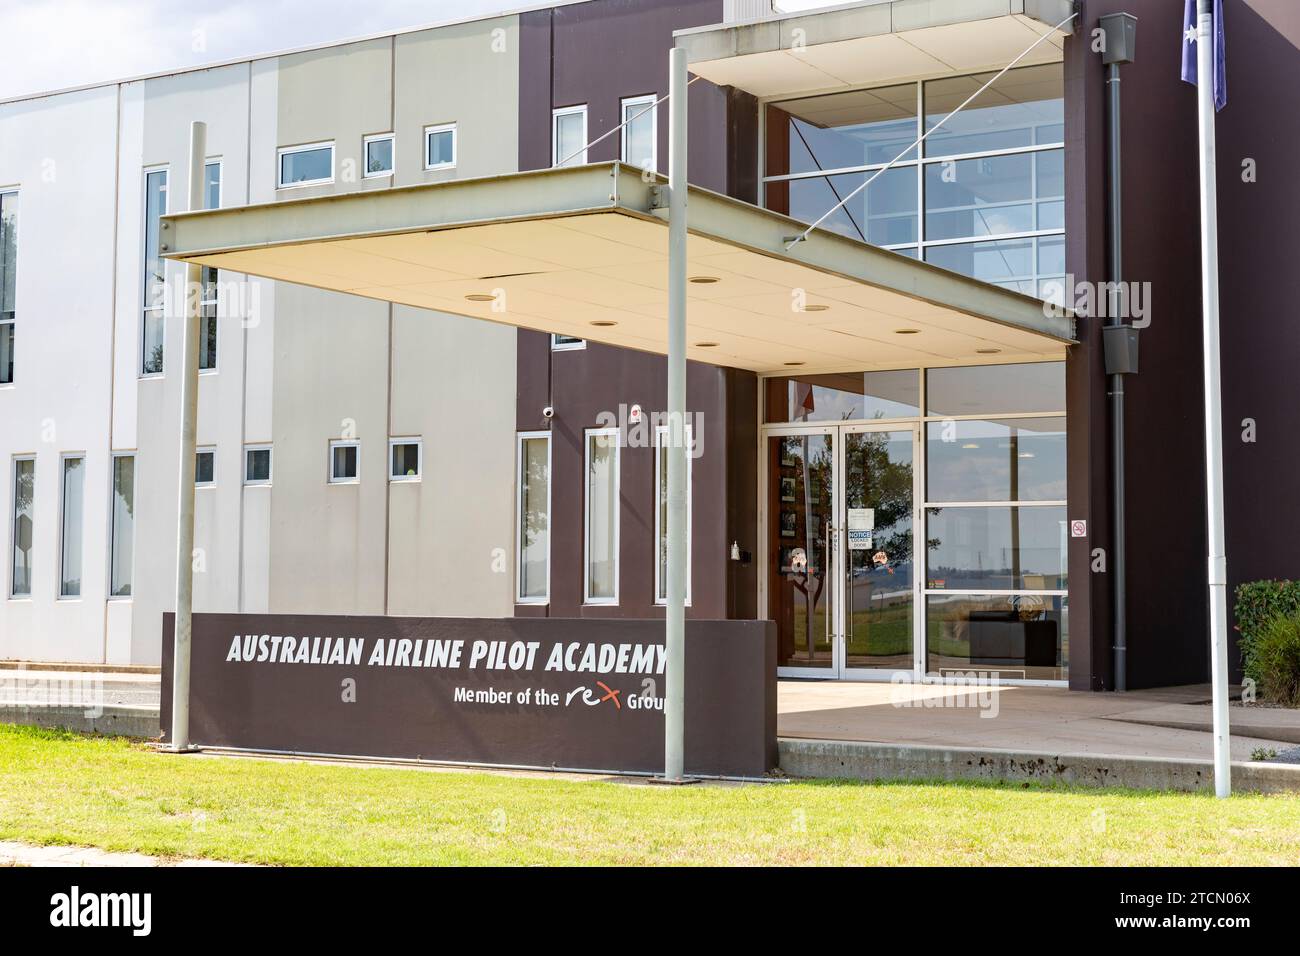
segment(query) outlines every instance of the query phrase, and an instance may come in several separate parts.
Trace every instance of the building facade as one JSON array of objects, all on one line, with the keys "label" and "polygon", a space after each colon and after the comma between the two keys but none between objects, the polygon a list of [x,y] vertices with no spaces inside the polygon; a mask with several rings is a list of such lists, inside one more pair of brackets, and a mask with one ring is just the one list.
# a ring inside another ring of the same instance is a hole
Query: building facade
[{"label": "building facade", "polygon": [[[777,17],[763,2],[589,0],[0,104],[0,195],[4,216],[3,314],[0,318],[0,497],[8,512],[0,658],[156,664],[174,580],[181,308],[159,291],[180,277],[158,217],[185,207],[189,121],[208,123],[205,204],[234,207],[614,160],[659,173],[667,168],[666,55],[675,43],[691,50],[690,180],[695,185],[811,223],[845,199],[824,229],[1022,294],[1072,306],[1106,277],[1105,77],[1093,34],[1100,15],[1127,10],[1140,18],[1139,56],[1124,68],[1125,276],[1141,285],[1142,372],[1128,378],[1128,686],[1203,681],[1207,675],[1194,94],[1177,76],[1179,6],[1152,0],[973,4],[870,0],[800,17]],[[653,618],[664,613],[664,467],[657,411],[666,405],[663,355],[596,341],[620,310],[655,309],[654,296],[628,303],[593,279],[563,335],[222,271],[206,274],[196,494],[196,611]],[[764,330],[690,342],[690,616],[776,620],[781,675],[849,679],[938,679],[974,671],[1089,690],[1113,687],[1109,426],[1099,318],[1080,310],[1073,344],[1031,353],[996,328],[977,338],[905,313],[880,337],[837,326],[838,300],[785,285],[775,266],[768,275],[713,270],[690,278],[718,318],[780,290],[808,329],[782,372],[756,374],[742,359]],[[1232,106],[1220,116],[1225,421],[1231,582],[1300,573],[1300,550],[1267,508],[1290,459],[1286,368],[1297,343],[1280,332],[1291,221],[1266,213],[1296,199],[1282,174],[1295,131],[1272,128],[1257,105],[1299,73],[1300,16],[1284,0],[1245,0],[1228,11]],[[943,119],[1042,33],[1051,38],[950,120]],[[514,248],[518,266],[485,280],[516,281],[545,250]],[[320,276],[350,267],[321,253]],[[1277,375],[1254,375],[1260,354]]]}]

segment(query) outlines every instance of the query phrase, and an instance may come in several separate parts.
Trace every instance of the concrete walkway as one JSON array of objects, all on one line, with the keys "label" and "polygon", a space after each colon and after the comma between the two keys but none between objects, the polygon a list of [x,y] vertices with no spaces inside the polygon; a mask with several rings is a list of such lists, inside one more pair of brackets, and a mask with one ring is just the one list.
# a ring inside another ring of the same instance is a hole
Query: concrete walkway
[{"label": "concrete walkway", "polygon": [[112,852],[90,847],[64,846],[35,846],[12,841],[0,841],[0,866],[43,867],[222,867],[250,865],[203,859],[173,859],[136,853]]}]

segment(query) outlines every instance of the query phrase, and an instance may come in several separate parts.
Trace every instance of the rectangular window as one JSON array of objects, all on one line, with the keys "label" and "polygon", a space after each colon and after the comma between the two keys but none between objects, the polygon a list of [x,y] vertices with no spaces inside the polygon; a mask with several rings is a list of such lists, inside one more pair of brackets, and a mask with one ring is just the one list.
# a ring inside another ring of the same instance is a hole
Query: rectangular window
[{"label": "rectangular window", "polygon": [[330,470],[329,479],[330,483],[356,483],[359,479],[359,442],[354,440],[330,441]]},{"label": "rectangular window", "polygon": [[[668,496],[668,425],[660,425],[655,428],[655,464],[657,480],[656,533],[657,550],[656,573],[656,604],[667,604]],[[686,570],[686,603],[690,605],[691,597],[692,482],[693,438],[691,427],[687,426],[685,435],[687,447],[686,468],[686,525],[687,529]]]},{"label": "rectangular window", "polygon": [[422,460],[422,443],[419,439],[395,438],[390,440],[390,481],[419,481],[421,477]]},{"label": "rectangular window", "polygon": [[575,166],[587,164],[587,106],[584,104],[553,110],[553,166]]},{"label": "rectangular window", "polygon": [[585,479],[585,575],[584,600],[590,604],[618,604],[618,590],[620,431],[616,428],[586,430]]},{"label": "rectangular window", "polygon": [[[199,346],[199,369],[205,371],[216,371],[217,364],[218,270],[204,266],[201,271],[201,304]],[[221,204],[222,165],[220,161],[209,161],[205,167],[205,182],[204,201],[206,209],[218,209]]]},{"label": "rectangular window", "polygon": [[215,485],[215,449],[200,449],[196,452],[195,475],[195,487],[209,487]]},{"label": "rectangular window", "polygon": [[62,507],[60,597],[79,597],[81,593],[81,581],[84,564],[82,550],[83,534],[85,459],[80,456],[69,456],[62,459]]},{"label": "rectangular window", "polygon": [[586,340],[577,337],[557,334],[551,334],[551,347],[552,351],[560,351],[567,350],[582,349],[586,347]]},{"label": "rectangular window", "polygon": [[278,152],[279,188],[285,188],[332,183],[334,179],[333,163],[334,157],[334,142],[324,142],[299,146],[282,148]]},{"label": "rectangular window", "polygon": [[550,506],[550,437],[545,431],[520,434],[518,445],[518,485],[517,598],[518,603],[547,603],[549,599],[549,528]]},{"label": "rectangular window", "polygon": [[425,127],[425,170],[452,169],[456,164],[456,123]]},{"label": "rectangular window", "polygon": [[245,485],[270,485],[272,473],[272,448],[268,445],[246,446],[246,460]]},{"label": "rectangular window", "polygon": [[133,455],[116,455],[113,459],[111,518],[110,595],[114,597],[128,597],[132,595],[134,531],[134,466],[135,460]]},{"label": "rectangular window", "polygon": [[657,170],[657,116],[656,95],[651,95],[622,99],[622,146],[621,155],[622,161],[645,170]]},{"label": "rectangular window", "polygon": [[15,299],[17,256],[17,218],[18,192],[0,193],[0,385],[12,384],[14,380],[14,353],[16,310]]},{"label": "rectangular window", "polygon": [[14,460],[14,485],[12,538],[13,544],[11,587],[10,593],[14,597],[30,597],[32,584],[33,548],[34,484],[35,462],[34,458],[20,458]]},{"label": "rectangular window", "polygon": [[144,240],[144,260],[142,294],[143,312],[142,333],[141,373],[146,375],[163,373],[164,345],[165,260],[161,256],[160,219],[168,210],[168,172],[165,168],[145,172]]},{"label": "rectangular window", "polygon": [[364,155],[365,178],[375,178],[391,176],[394,168],[394,136],[392,132],[365,137],[363,141]]},{"label": "rectangular window", "polygon": [[222,185],[222,162],[218,160],[208,160],[205,165],[204,198],[204,209],[217,209],[221,207]]},{"label": "rectangular window", "polygon": [[931,416],[976,416],[990,414],[1013,414],[1047,412],[1064,413],[1066,407],[1065,384],[1065,366],[1063,362],[1034,363],[936,368],[926,371],[927,414]]}]

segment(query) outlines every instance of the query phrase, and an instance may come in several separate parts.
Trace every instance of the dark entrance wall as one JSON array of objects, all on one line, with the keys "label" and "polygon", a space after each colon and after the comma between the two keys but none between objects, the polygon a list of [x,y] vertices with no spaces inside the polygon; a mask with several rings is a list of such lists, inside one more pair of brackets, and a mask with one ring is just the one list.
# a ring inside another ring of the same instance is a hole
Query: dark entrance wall
[{"label": "dark entrance wall", "polygon": [[[518,335],[518,429],[552,431],[551,601],[549,607],[517,605],[517,616],[653,618],[664,614],[654,603],[656,490],[653,447],[623,447],[621,461],[619,605],[583,606],[583,430],[598,426],[597,415],[636,403],[649,413],[666,405],[666,360],[661,356],[591,343],[584,349],[551,353],[548,335],[521,330]],[[673,31],[722,21],[723,0],[596,0],[521,14],[519,169],[547,168],[551,161],[551,109],[587,103],[589,141],[618,125],[621,98],[667,92],[668,57]],[[751,618],[756,616],[756,564],[729,561],[731,542],[752,555],[757,549],[757,378],[750,372],[688,363],[687,408],[702,415],[702,454],[692,465],[692,569],[690,618]],[[757,106],[752,96],[699,81],[690,87],[689,172],[690,183],[751,201],[756,197]],[[592,162],[618,158],[620,137],[616,133],[588,151]],[[658,112],[658,160],[661,172],[667,167],[667,103]],[[549,424],[540,413],[546,404],[556,409]]]},{"label": "dark entrance wall", "polygon": [[[1141,332],[1141,373],[1127,379],[1127,502],[1129,687],[1208,681],[1208,646],[1196,92],[1179,78],[1182,4],[1163,0],[1085,0],[1080,31],[1068,42],[1066,55],[1068,267],[1077,279],[1102,280],[1106,275],[1105,76],[1100,57],[1086,46],[1101,14],[1129,11],[1139,18],[1136,62],[1123,67],[1124,279],[1150,283],[1150,326]],[[1218,116],[1221,315],[1229,586],[1251,578],[1300,575],[1300,543],[1278,509],[1286,507],[1298,457],[1294,440],[1300,416],[1291,383],[1300,353],[1300,339],[1291,328],[1295,281],[1288,257],[1297,246],[1296,200],[1297,186],[1290,174],[1300,132],[1278,114],[1280,93],[1300,84],[1300,9],[1290,0],[1248,0],[1225,5],[1229,104]],[[1112,687],[1109,574],[1084,576],[1090,548],[1103,547],[1111,554],[1107,387],[1100,353],[1099,318],[1079,322],[1082,341],[1068,362],[1071,517],[1090,518],[1089,542],[1072,541],[1071,627],[1075,635],[1090,633],[1090,646],[1072,659],[1072,687]],[[1239,423],[1250,416],[1262,425],[1258,444],[1242,444]],[[1244,157],[1255,157],[1262,175],[1251,185],[1240,180]]]}]

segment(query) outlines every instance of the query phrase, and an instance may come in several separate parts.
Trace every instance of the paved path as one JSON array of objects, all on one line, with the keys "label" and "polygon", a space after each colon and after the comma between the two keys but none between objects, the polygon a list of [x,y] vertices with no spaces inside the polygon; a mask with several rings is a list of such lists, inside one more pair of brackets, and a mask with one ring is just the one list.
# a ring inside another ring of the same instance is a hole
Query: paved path
[{"label": "paved path", "polygon": [[111,852],[95,848],[67,846],[36,846],[10,841],[0,841],[0,866],[67,867],[222,867],[249,865],[202,859],[174,859],[151,856],[137,853]]}]

